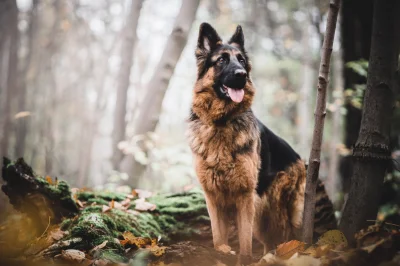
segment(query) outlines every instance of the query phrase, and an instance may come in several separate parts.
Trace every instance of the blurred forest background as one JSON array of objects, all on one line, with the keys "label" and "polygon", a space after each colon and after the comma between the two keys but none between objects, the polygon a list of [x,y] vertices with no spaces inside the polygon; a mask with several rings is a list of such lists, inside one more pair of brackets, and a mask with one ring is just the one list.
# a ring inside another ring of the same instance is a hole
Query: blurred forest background
[{"label": "blurred forest background", "polygon": [[[194,52],[200,23],[206,21],[212,24],[225,39],[231,36],[238,23],[243,26],[246,44],[253,66],[252,77],[257,89],[253,110],[266,125],[291,144],[304,160],[308,159],[312,134],[318,64],[329,1],[315,0],[229,0],[0,0],[0,154],[14,159],[22,156],[41,175],[56,176],[69,182],[72,186],[114,190],[128,190],[133,187],[166,192],[178,192],[193,186],[197,183],[185,134],[196,70]],[[343,192],[348,192],[351,173],[351,148],[357,139],[370,50],[372,19],[372,0],[343,1],[334,47],[320,175],[325,182],[331,197],[339,207],[343,199]],[[398,100],[392,127],[394,159],[399,156],[400,105]],[[399,201],[397,193],[399,173],[394,166],[393,173],[388,174],[388,202]],[[392,203],[387,208],[394,212],[399,212]]]}]

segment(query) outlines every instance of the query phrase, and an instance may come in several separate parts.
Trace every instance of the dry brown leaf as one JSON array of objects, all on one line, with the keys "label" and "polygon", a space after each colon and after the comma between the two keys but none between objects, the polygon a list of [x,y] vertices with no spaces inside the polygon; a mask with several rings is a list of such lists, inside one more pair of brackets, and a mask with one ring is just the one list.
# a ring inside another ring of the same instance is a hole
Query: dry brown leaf
[{"label": "dry brown leaf", "polygon": [[79,207],[83,208],[84,207],[83,203],[79,200],[78,199],[75,201]]},{"label": "dry brown leaf", "polygon": [[66,250],[62,250],[62,253],[54,257],[57,258],[61,258],[68,261],[75,262],[81,262],[85,260],[85,253],[81,251],[74,249],[68,249]]},{"label": "dry brown leaf", "polygon": [[128,197],[127,199],[123,200],[120,204],[125,207],[129,206],[129,205],[131,201]]},{"label": "dry brown leaf", "polygon": [[57,241],[63,238],[66,234],[66,232],[61,230],[58,226],[57,228],[54,229],[49,232],[49,236],[54,240]]},{"label": "dry brown leaf", "polygon": [[157,246],[153,246],[150,248],[150,252],[155,256],[158,257],[162,256],[165,252],[166,247],[160,247],[156,245]]},{"label": "dry brown leaf", "polygon": [[111,207],[106,205],[102,205],[102,211],[103,213],[107,212],[111,210]]},{"label": "dry brown leaf", "polygon": [[89,251],[89,254],[93,254],[98,250],[102,249],[107,245],[108,241],[109,240],[105,240],[104,242],[99,245],[95,246],[94,248]]},{"label": "dry brown leaf", "polygon": [[113,209],[115,205],[115,201],[112,199],[110,203],[109,201],[109,206],[112,210]]},{"label": "dry brown leaf", "polygon": [[151,246],[152,244],[152,239],[151,239],[147,237],[135,237],[131,232],[127,231],[128,232],[124,232],[122,236],[123,236],[124,240],[120,240],[120,244],[125,247],[127,245],[134,245],[139,248],[143,248],[147,246]]},{"label": "dry brown leaf", "polygon": [[304,251],[305,249],[305,244],[306,243],[295,240],[293,240],[279,245],[276,250],[276,254],[279,258],[284,259],[288,259],[292,257],[295,253]]}]

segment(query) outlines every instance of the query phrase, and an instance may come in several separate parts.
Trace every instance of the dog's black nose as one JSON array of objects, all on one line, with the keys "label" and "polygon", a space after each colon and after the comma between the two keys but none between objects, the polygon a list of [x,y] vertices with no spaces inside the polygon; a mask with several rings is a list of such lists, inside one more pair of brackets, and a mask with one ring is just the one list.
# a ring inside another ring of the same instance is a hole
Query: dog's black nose
[{"label": "dog's black nose", "polygon": [[245,70],[241,69],[237,69],[236,71],[235,69],[234,75],[235,73],[235,77],[239,78],[242,77],[246,77],[247,74]]}]

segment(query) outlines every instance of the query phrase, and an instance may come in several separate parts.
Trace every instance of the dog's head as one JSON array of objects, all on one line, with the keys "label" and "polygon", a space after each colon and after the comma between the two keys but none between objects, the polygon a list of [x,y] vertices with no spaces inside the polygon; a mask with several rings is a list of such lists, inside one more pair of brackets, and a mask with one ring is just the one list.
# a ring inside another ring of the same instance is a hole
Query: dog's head
[{"label": "dog's head", "polygon": [[197,81],[195,86],[193,107],[196,114],[202,113],[208,116],[209,120],[218,120],[227,116],[249,109],[254,95],[254,89],[250,77],[251,66],[244,47],[244,36],[241,26],[237,26],[236,31],[227,43],[223,43],[221,39],[213,27],[207,23],[201,23],[196,52],[198,72]]}]

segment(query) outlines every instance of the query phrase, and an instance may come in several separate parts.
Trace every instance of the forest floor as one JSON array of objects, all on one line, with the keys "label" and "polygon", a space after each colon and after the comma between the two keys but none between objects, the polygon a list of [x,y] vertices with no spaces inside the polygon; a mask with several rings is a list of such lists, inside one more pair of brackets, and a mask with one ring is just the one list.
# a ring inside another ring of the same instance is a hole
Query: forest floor
[{"label": "forest floor", "polygon": [[[141,190],[134,190],[129,194],[83,189],[70,189],[66,182],[47,177],[37,176],[29,166],[21,159],[14,162],[5,159],[2,174],[4,180],[3,189],[13,207],[7,215],[6,221],[0,225],[0,265],[144,265],[208,265],[240,265],[239,258],[235,251],[239,249],[233,224],[230,233],[231,246],[222,246],[217,252],[212,246],[211,228],[202,190],[193,189],[184,193],[160,195]],[[281,245],[264,256],[258,243],[254,243],[254,259],[250,262],[253,266],[276,265],[380,265],[385,266],[400,265],[400,226],[381,222],[359,232],[356,236],[356,246],[349,246],[343,234],[339,230],[328,231],[313,245],[294,240]]]}]

